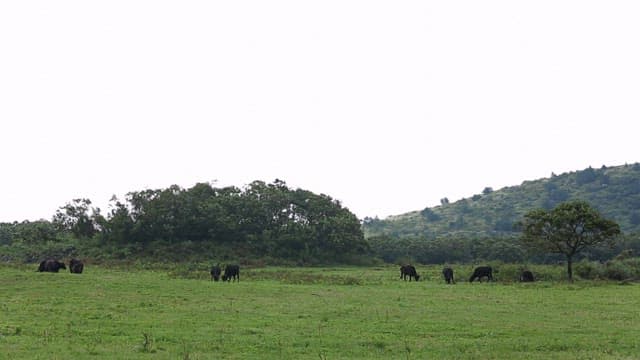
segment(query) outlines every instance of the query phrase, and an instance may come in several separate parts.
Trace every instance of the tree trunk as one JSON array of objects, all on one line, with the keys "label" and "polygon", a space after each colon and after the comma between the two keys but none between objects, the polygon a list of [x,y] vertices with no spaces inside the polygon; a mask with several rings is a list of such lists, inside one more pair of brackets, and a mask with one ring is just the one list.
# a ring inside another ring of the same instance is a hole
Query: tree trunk
[{"label": "tree trunk", "polygon": [[567,264],[568,278],[569,282],[573,282],[572,271],[572,258],[571,256],[567,256]]}]

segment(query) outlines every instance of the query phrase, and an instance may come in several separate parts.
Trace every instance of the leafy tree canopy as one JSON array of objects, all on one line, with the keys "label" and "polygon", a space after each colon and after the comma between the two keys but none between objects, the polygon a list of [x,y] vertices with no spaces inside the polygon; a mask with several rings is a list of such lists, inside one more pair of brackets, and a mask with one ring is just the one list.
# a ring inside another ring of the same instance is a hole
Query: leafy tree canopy
[{"label": "leafy tree canopy", "polygon": [[538,209],[530,211],[525,215],[521,225],[523,233],[522,240],[526,246],[537,251],[563,254],[567,259],[567,270],[569,279],[572,280],[572,261],[575,255],[588,248],[607,243],[613,246],[616,238],[621,233],[619,225],[615,222],[605,218],[585,201],[576,200],[563,203],[551,210]]},{"label": "leafy tree canopy", "polygon": [[[303,189],[290,189],[282,179],[269,183],[255,181],[242,188],[232,187],[217,188],[207,183],[200,183],[187,190],[176,185],[164,189],[150,189],[128,193],[124,202],[112,197],[109,213],[102,217],[99,208],[92,208],[90,199],[76,199],[59,208],[51,223],[8,224],[0,226],[0,243],[11,244],[17,241],[27,244],[36,244],[61,237],[71,238],[106,248],[129,249],[133,252],[145,251],[178,260],[187,247],[201,254],[208,252],[211,256],[242,257],[247,258],[268,257],[306,263],[347,262],[349,257],[364,253],[368,250],[359,219],[338,201],[324,194],[319,195]],[[121,252],[127,257],[129,250]]]}]

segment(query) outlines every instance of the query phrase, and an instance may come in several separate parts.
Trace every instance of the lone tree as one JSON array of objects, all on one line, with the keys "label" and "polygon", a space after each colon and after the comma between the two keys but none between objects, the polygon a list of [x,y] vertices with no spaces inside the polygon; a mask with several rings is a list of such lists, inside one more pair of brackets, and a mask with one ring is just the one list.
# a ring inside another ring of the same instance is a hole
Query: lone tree
[{"label": "lone tree", "polygon": [[521,224],[523,232],[522,241],[528,247],[538,251],[563,254],[567,257],[567,269],[569,281],[573,281],[572,275],[572,261],[574,256],[586,248],[601,244],[612,246],[620,232],[620,227],[616,222],[604,218],[585,201],[569,201],[560,204],[551,210],[535,209],[526,214]]}]

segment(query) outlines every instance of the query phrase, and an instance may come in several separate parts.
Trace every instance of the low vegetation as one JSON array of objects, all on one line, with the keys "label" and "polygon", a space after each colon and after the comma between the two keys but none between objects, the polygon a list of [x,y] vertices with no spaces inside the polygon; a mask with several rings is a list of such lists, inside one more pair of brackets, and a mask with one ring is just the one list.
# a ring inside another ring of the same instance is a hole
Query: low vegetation
[{"label": "low vegetation", "polygon": [[37,273],[32,265],[0,265],[2,283],[0,329],[0,348],[4,357],[12,359],[79,359],[102,358],[143,359],[245,359],[249,358],[272,359],[298,358],[305,359],[422,359],[426,358],[489,359],[525,358],[530,359],[610,359],[633,358],[640,352],[637,309],[640,304],[640,287],[635,284],[586,280],[571,284],[557,280],[566,276],[563,266],[529,265],[540,281],[524,284],[516,282],[520,265],[493,263],[497,283],[466,283],[473,266],[453,265],[458,284],[446,285],[440,274],[441,266],[415,266],[422,276],[419,282],[401,281],[397,266],[318,268],[242,268],[240,283],[210,282],[207,263],[151,266],[140,262],[116,267],[88,265],[82,275],[67,273]]}]

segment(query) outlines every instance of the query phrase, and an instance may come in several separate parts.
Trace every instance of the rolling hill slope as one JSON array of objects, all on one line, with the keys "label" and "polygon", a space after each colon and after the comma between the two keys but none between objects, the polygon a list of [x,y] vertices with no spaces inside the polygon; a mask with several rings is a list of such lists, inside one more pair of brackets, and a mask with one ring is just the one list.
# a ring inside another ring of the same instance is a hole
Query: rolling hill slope
[{"label": "rolling hill slope", "polygon": [[535,208],[552,208],[561,202],[574,199],[586,200],[606,217],[618,222],[625,233],[640,232],[640,163],[595,169],[590,167],[583,170],[566,173],[532,181],[526,181],[518,186],[507,187],[494,191],[488,188],[482,193],[452,203],[389,217],[383,220],[366,218],[363,225],[366,237],[385,235],[400,237],[416,236],[430,238],[458,234],[489,235],[509,235],[515,232],[514,223],[520,220],[525,213]]}]

